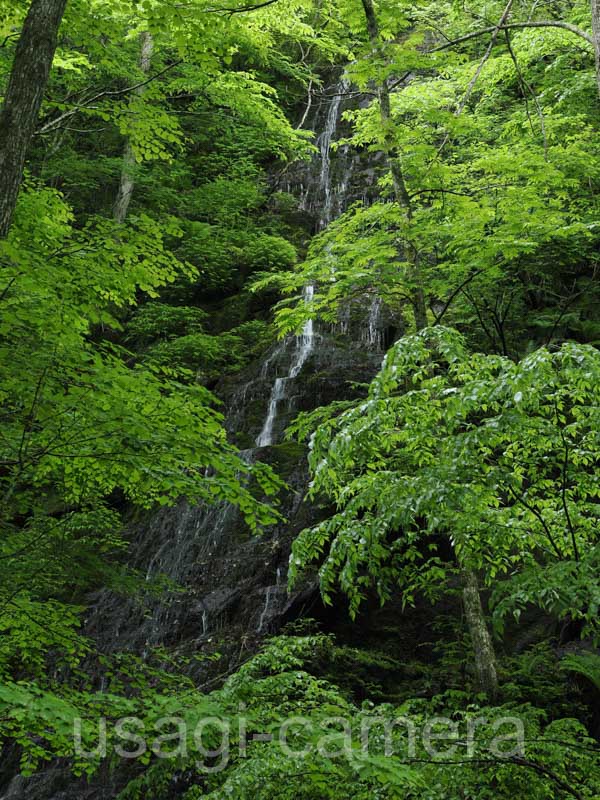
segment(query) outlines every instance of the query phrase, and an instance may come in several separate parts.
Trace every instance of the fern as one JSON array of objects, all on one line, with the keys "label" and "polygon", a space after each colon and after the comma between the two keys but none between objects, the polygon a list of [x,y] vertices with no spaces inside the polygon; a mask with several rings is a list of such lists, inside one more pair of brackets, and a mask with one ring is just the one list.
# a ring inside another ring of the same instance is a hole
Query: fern
[{"label": "fern", "polygon": [[583,676],[588,680],[600,691],[600,655],[589,652],[583,653],[569,654],[563,658],[560,667],[564,670],[576,673]]}]

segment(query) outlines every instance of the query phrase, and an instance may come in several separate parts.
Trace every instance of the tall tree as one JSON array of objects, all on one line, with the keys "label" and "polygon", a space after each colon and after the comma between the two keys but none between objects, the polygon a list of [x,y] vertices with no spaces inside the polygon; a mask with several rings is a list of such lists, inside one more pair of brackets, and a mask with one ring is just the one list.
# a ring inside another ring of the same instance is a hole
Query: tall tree
[{"label": "tall tree", "polygon": [[65,9],[67,0],[32,0],[17,45],[13,64],[0,118],[0,238],[5,238],[10,228],[22,178],[27,148],[34,132],[56,47],[58,31]]},{"label": "tall tree", "polygon": [[593,36],[593,40],[595,55],[596,78],[599,95],[600,93],[600,4],[599,0],[591,0],[591,16]]},{"label": "tall tree", "polygon": [[[461,336],[437,326],[402,338],[387,354],[380,372],[373,381],[367,399],[324,422],[327,412],[322,409],[300,418],[294,429],[303,437],[317,420],[309,458],[312,475],[311,496],[324,496],[335,503],[336,511],[329,518],[302,532],[293,545],[290,573],[293,582],[302,566],[318,559],[321,591],[326,602],[330,602],[337,586],[349,597],[351,614],[356,613],[368,590],[374,590],[382,603],[399,594],[404,605],[412,603],[417,592],[434,599],[447,578],[448,562],[433,537],[442,537],[453,550],[451,573],[460,577],[465,615],[472,644],[477,685],[491,699],[499,690],[494,649],[482,606],[476,571],[481,563],[479,545],[474,542],[473,525],[481,537],[486,523],[474,517],[473,494],[465,498],[461,516],[457,513],[456,494],[462,499],[462,442],[455,433],[468,413],[467,401],[458,413],[452,404],[456,388],[437,373],[448,360],[451,370],[466,357]],[[454,432],[446,441],[441,431],[445,424]],[[477,453],[473,463],[482,463],[481,453]],[[441,404],[438,397],[447,398],[448,407]],[[452,447],[452,453],[443,453],[447,443]]]},{"label": "tall tree", "polygon": [[[122,171],[116,200],[113,209],[113,213],[117,222],[123,223],[127,215],[134,188],[134,177],[133,173],[136,162],[136,158],[131,137],[128,136],[124,147]],[[148,31],[143,31],[140,36],[140,57],[139,66],[143,75],[147,75],[150,68],[151,60],[154,44],[152,34]],[[144,92],[144,86],[140,85],[134,90],[139,96]]]},{"label": "tall tree", "polygon": [[[400,155],[394,137],[390,100],[390,93],[387,80],[384,76],[377,87],[384,148],[387,157],[392,178],[394,199],[405,211],[408,223],[412,220],[413,212],[411,200],[404,177]],[[416,329],[420,330],[427,326],[427,317],[424,292],[419,265],[419,252],[408,242],[404,244],[405,258],[411,262],[411,276],[413,284],[411,299]],[[372,0],[362,0],[366,21],[368,36],[374,52],[379,52],[381,45],[381,37],[377,18]]]}]

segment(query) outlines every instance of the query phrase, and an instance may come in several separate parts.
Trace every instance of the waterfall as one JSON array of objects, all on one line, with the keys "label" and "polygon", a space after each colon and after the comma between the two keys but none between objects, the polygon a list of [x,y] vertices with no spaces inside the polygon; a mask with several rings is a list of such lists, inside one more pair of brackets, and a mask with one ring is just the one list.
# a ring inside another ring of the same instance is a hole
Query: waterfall
[{"label": "waterfall", "polygon": [[[334,209],[334,198],[336,194],[341,197],[346,192],[349,182],[349,175],[345,174],[335,193],[332,185],[331,170],[331,148],[338,125],[342,100],[349,86],[349,82],[343,77],[334,88],[334,92],[326,114],[324,126],[316,141],[319,152],[320,167],[317,188],[317,195],[321,201],[317,228],[322,229],[332,220]],[[314,349],[316,338],[314,321],[310,319],[305,322],[302,333],[293,339],[294,347],[288,372],[285,377],[277,376],[272,387],[263,427],[256,440],[256,447],[271,446],[275,442],[274,429],[280,404],[289,398],[289,383],[298,377]],[[314,296],[314,285],[307,285],[303,291],[303,302],[310,305]],[[269,361],[264,366],[268,369]]]},{"label": "waterfall", "polygon": [[[315,338],[313,319],[309,319],[304,325],[302,332],[299,336],[295,337],[295,345],[287,377],[276,377],[270,395],[267,413],[262,429],[256,440],[256,446],[263,447],[271,445],[274,441],[274,427],[280,402],[288,398],[287,390],[289,382],[297,378],[314,348]],[[307,285],[303,292],[304,303],[310,303],[314,295],[314,289],[313,285]]]},{"label": "waterfall", "polygon": [[341,102],[344,94],[349,86],[348,80],[342,78],[335,88],[335,92],[327,113],[324,129],[317,139],[317,144],[320,153],[321,167],[318,189],[323,201],[318,228],[324,228],[331,221],[333,208],[333,190],[331,178],[331,145],[338,125]]},{"label": "waterfall", "polygon": [[275,584],[268,586],[264,589],[264,602],[260,614],[256,631],[258,633],[263,633],[268,629],[269,623],[273,621],[284,608],[288,598],[287,587],[282,581],[283,574],[281,566],[277,566],[275,580]]},{"label": "waterfall", "polygon": [[286,382],[290,378],[277,377],[274,382],[269,401],[267,414],[261,431],[256,440],[257,447],[264,447],[272,444],[273,436],[273,428],[277,414],[278,405],[286,396]]},{"label": "waterfall", "polygon": [[258,633],[262,632],[264,628],[265,622],[268,616],[270,608],[273,586],[268,586],[265,591],[265,603],[261,613],[257,630]]},{"label": "waterfall", "polygon": [[381,298],[376,296],[372,302],[369,314],[367,333],[367,343],[374,348],[381,349],[383,345],[383,340],[382,332],[380,328],[380,324],[382,305]]},{"label": "waterfall", "polygon": [[[298,376],[314,347],[315,336],[314,331],[314,322],[310,318],[304,325],[301,335],[297,339],[296,347],[293,360],[290,367],[289,376],[292,380]],[[314,297],[314,285],[309,285],[304,288],[303,294],[303,298],[305,305],[311,303]]]},{"label": "waterfall", "polygon": [[[248,536],[242,512],[226,502],[191,507],[184,499],[174,508],[165,508],[134,529],[129,564],[146,577],[147,592],[142,599],[121,597],[104,588],[94,597],[87,620],[87,629],[107,651],[118,641],[119,647],[138,652],[149,651],[157,644],[168,646],[184,641],[202,645],[224,625],[263,634],[274,626],[288,604],[285,568],[289,536],[306,525],[302,503],[305,475],[303,467],[289,473],[291,490],[286,497],[284,509],[288,522],[261,538]],[[254,365],[227,398],[227,426],[233,438],[239,436],[248,462],[259,455],[255,449],[276,444],[290,414],[299,406],[309,408],[350,391],[345,375],[353,381],[368,380],[376,358],[373,345],[381,340],[380,301],[352,314],[349,306],[341,321],[347,342],[340,347],[325,326],[321,329],[309,318],[297,336],[288,336],[273,347],[260,365]],[[344,145],[334,154],[333,143],[340,138],[339,121],[348,84],[341,80],[336,87],[330,87],[313,121],[319,147],[303,178],[289,182],[296,192],[301,184],[307,211],[315,215],[314,227],[320,230],[343,211],[352,191],[352,170],[361,167]],[[315,286],[308,284],[302,291],[303,301],[310,307],[315,295]],[[309,365],[324,378],[309,384],[304,380]],[[360,346],[346,357],[344,351],[353,340]],[[284,452],[272,454],[283,459],[284,469],[290,468]],[[360,317],[361,328],[358,332],[354,321]],[[164,576],[166,592],[159,588]]]}]

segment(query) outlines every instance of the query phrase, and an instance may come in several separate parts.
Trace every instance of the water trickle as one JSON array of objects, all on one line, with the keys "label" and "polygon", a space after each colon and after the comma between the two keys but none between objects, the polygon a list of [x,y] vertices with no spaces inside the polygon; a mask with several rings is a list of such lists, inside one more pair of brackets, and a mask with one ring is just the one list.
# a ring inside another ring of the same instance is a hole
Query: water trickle
[{"label": "water trickle", "polygon": [[[274,444],[274,427],[277,416],[279,405],[282,401],[288,399],[288,386],[290,382],[297,378],[314,348],[316,338],[313,319],[309,319],[304,325],[302,332],[299,336],[295,337],[295,347],[287,376],[276,378],[271,391],[267,413],[263,427],[256,440],[256,444],[259,448]],[[307,285],[303,292],[304,303],[310,303],[315,294],[313,285]]]},{"label": "water trickle", "polygon": [[347,79],[341,79],[339,83],[335,88],[335,92],[327,113],[324,129],[317,139],[317,144],[320,153],[321,165],[318,190],[323,199],[323,203],[318,226],[323,229],[332,219],[334,193],[331,178],[331,146],[338,124],[341,103],[344,95],[349,85]]},{"label": "water trickle", "polygon": [[270,586],[265,588],[265,600],[263,608],[261,613],[257,630],[259,633],[263,631],[270,611],[271,601],[272,596],[274,587]]},{"label": "water trickle", "polygon": [[274,382],[269,401],[267,413],[263,427],[256,440],[257,447],[263,447],[271,445],[273,440],[273,428],[277,415],[278,405],[286,396],[286,381],[290,379],[279,377]]},{"label": "water trickle", "polygon": [[[350,174],[345,172],[341,182],[334,191],[331,176],[331,146],[335,136],[339,119],[342,99],[349,86],[349,82],[342,78],[336,87],[326,115],[324,127],[317,139],[317,145],[319,149],[320,167],[317,190],[317,195],[321,200],[321,204],[317,228],[322,229],[332,220],[335,211],[342,211],[343,197],[349,184]],[[289,400],[289,383],[298,377],[315,347],[316,337],[314,321],[310,319],[305,322],[302,333],[293,339],[294,349],[287,376],[283,377],[277,376],[273,384],[264,423],[255,444],[259,447],[271,446],[275,441],[274,430],[280,405],[285,400]],[[303,289],[303,303],[310,304],[314,297],[314,286],[310,284]],[[275,355],[279,356],[282,350],[276,350],[263,366],[262,376],[265,376]],[[334,198],[338,199],[339,208],[334,208]]]},{"label": "water trickle", "polygon": [[368,323],[367,340],[369,345],[374,348],[381,349],[383,345],[383,338],[380,325],[381,319],[382,302],[380,298],[376,296],[372,302],[369,314]]},{"label": "water trickle", "polygon": [[[315,341],[314,323],[311,318],[305,322],[301,335],[297,339],[296,347],[293,360],[290,367],[289,376],[292,379],[296,378],[302,369],[314,347]],[[304,304],[310,304],[314,297],[314,285],[309,285],[304,288],[303,295]]]}]

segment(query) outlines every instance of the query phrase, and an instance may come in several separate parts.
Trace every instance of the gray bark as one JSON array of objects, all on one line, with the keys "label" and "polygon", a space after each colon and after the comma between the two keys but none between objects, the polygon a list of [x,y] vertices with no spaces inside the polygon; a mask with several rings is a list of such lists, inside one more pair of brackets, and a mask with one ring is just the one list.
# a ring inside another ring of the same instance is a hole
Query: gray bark
[{"label": "gray bark", "polygon": [[591,0],[591,13],[594,49],[595,53],[595,62],[596,80],[599,94],[600,96],[600,0]]},{"label": "gray bark", "polygon": [[492,700],[497,693],[498,684],[495,655],[492,640],[486,622],[481,601],[476,574],[471,569],[463,569],[462,573],[463,581],[463,604],[473,647],[479,688]]},{"label": "gray bark", "polygon": [[[113,209],[114,218],[119,223],[123,223],[126,218],[135,185],[134,174],[136,160],[133,148],[128,137],[124,147],[122,168],[119,186]],[[153,38],[150,32],[143,32],[140,36],[140,59],[139,63],[140,69],[145,76],[150,68],[153,49]],[[135,91],[139,96],[143,93],[145,86],[140,86]]]},{"label": "gray bark", "polygon": [[22,179],[27,150],[37,122],[57,43],[58,32],[67,0],[32,0],[18,42],[0,117],[0,239],[5,238],[9,232]]}]

